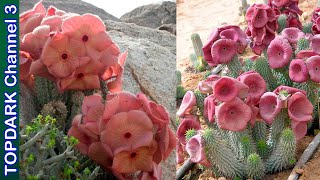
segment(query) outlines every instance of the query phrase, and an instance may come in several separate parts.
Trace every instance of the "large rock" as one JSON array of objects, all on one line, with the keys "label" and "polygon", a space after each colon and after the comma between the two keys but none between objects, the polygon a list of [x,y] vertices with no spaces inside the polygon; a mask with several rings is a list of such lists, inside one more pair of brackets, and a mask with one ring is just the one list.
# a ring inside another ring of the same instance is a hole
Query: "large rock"
[{"label": "large rock", "polygon": [[138,25],[153,28],[157,28],[164,24],[176,24],[176,3],[170,1],[166,1],[161,4],[153,4],[141,6],[123,15],[120,19],[125,22],[132,23],[134,23]]},{"label": "large rock", "polygon": [[[56,7],[57,8],[65,11],[79,14],[90,13],[97,15],[102,19],[107,20],[120,21],[119,19],[114,16],[95,6],[91,4],[84,2],[80,0],[43,0],[43,3],[45,7],[47,7],[51,5]],[[19,9],[20,7],[20,13],[21,13],[30,9],[38,2],[41,0],[20,0],[20,4]]]}]

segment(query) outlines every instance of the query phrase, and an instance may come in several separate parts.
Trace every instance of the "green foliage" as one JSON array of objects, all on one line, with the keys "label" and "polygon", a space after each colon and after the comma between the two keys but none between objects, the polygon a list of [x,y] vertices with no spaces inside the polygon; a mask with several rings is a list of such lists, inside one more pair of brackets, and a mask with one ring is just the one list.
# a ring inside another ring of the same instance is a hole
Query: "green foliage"
[{"label": "green foliage", "polygon": [[184,89],[185,88],[180,85],[178,85],[176,89],[176,98],[178,99],[182,99],[186,93],[186,90]]},{"label": "green foliage", "polygon": [[271,70],[267,60],[265,57],[259,57],[258,59],[254,61],[254,66],[253,66],[255,71],[257,72],[263,77],[267,84],[267,89],[268,91],[272,91],[278,87],[279,85],[277,80],[275,76],[273,75],[272,70]]},{"label": "green foliage", "polygon": [[203,80],[207,79],[212,73],[210,72],[212,71],[205,71],[203,78]]},{"label": "green foliage", "polygon": [[191,54],[189,57],[192,63],[196,70],[196,71],[201,72],[205,71],[207,66],[207,62],[205,61],[203,57],[203,53],[202,49],[203,45],[201,40],[199,34],[195,33],[191,35],[191,40],[193,45],[194,51],[196,53]]},{"label": "green foliage", "polygon": [[310,47],[310,43],[308,39],[304,38],[300,38],[297,42],[297,47],[295,53],[296,54],[302,50],[308,50]]},{"label": "green foliage", "polygon": [[186,141],[188,141],[194,136],[198,133],[197,132],[195,129],[190,129],[186,131],[185,136],[186,137]]},{"label": "green foliage", "polygon": [[254,180],[258,179],[262,179],[262,178],[265,174],[265,167],[263,161],[259,155],[255,153],[253,153],[248,156],[246,166],[247,175],[250,179],[254,179]]},{"label": "green foliage", "polygon": [[194,93],[195,97],[196,95],[196,100],[197,106],[199,110],[201,115],[203,115],[204,109],[204,99],[207,97],[198,90],[195,90]]},{"label": "green foliage", "polygon": [[287,27],[287,16],[286,14],[282,14],[278,17],[277,21],[278,25],[278,30],[276,31],[280,34],[283,30],[284,29]]},{"label": "green foliage", "polygon": [[203,57],[203,52],[202,50],[203,44],[199,35],[200,34],[194,33],[191,35],[191,39],[194,50],[196,57]]},{"label": "green foliage", "polygon": [[177,85],[181,85],[182,81],[182,76],[180,71],[178,70],[176,70],[176,71]]},{"label": "green foliage", "polygon": [[241,71],[242,67],[237,55],[236,54],[228,64],[226,64],[228,69],[227,76],[234,77],[232,78],[237,78],[239,75]]},{"label": "green foliage", "polygon": [[245,72],[249,71],[253,69],[254,63],[251,59],[248,58],[244,60],[243,71]]},{"label": "green foliage", "polygon": [[[87,161],[86,157],[80,155],[76,155],[74,146],[79,143],[78,139],[66,136],[63,132],[58,129],[56,125],[56,119],[48,115],[49,116],[38,115],[31,123],[26,125],[20,129],[20,179],[28,179],[32,180],[39,179],[74,179],[79,178],[80,180],[91,179],[97,175],[91,174],[87,175],[83,173],[84,168],[79,161]],[[94,163],[90,163],[92,164],[86,168],[99,170],[99,167],[95,167]]]},{"label": "green foliage", "polygon": [[312,34],[312,29],[311,31],[313,23],[312,22],[308,22],[304,24],[303,25],[302,31],[306,34]]}]

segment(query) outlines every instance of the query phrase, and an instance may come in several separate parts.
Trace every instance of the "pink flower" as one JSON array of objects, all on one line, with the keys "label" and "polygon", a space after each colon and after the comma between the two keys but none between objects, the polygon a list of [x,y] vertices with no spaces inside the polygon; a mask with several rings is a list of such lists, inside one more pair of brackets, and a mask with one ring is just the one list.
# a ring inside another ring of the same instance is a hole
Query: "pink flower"
[{"label": "pink flower", "polygon": [[255,124],[257,117],[259,113],[259,108],[253,105],[250,105],[251,110],[252,112],[250,122],[251,127],[253,128]]},{"label": "pink flower", "polygon": [[302,90],[295,88],[287,86],[281,85],[282,86],[278,86],[273,92],[277,94],[278,94],[282,91],[286,91],[288,93],[292,95],[293,94],[297,92],[299,92],[305,95],[306,95],[306,92]]},{"label": "pink flower", "polygon": [[292,120],[291,122],[291,126],[294,132],[295,136],[295,137],[297,141],[302,139],[307,133],[307,123],[305,122],[301,122]]},{"label": "pink flower", "polygon": [[226,102],[229,101],[233,100],[234,98],[238,96],[241,98],[243,98],[247,96],[248,91],[248,87],[244,84],[232,78],[228,77],[222,77],[214,84],[213,89],[213,94],[218,100]]},{"label": "pink flower", "polygon": [[200,134],[198,134],[194,136],[187,142],[186,146],[186,150],[190,157],[191,162],[198,163],[205,166],[210,166],[210,162],[207,160],[205,152],[205,143]]},{"label": "pink flower", "polygon": [[278,6],[276,7],[281,7],[287,5],[290,0],[273,0],[272,3],[273,1],[274,5]]},{"label": "pink flower", "polygon": [[19,29],[20,31],[20,36],[22,37],[26,34],[33,31],[36,27],[40,25],[41,22],[45,15],[46,11],[42,3],[42,1],[39,1],[33,8],[33,9],[28,11],[21,14],[19,19],[20,25]]},{"label": "pink flower", "polygon": [[182,164],[184,161],[184,150],[182,144],[179,142],[177,142],[176,147],[176,163],[178,164]]},{"label": "pink flower", "polygon": [[217,120],[218,126],[222,129],[233,131],[240,131],[244,130],[247,126],[247,125],[251,118],[252,114],[251,108],[247,105],[240,99],[239,98],[235,98],[231,101],[225,102],[219,105],[216,109]]},{"label": "pink flower", "polygon": [[118,56],[120,52],[117,46],[115,46],[110,37],[106,32],[106,28],[102,20],[97,16],[90,14],[85,14],[81,16],[73,16],[68,18],[63,22],[62,27],[62,33],[66,35],[70,38],[75,40],[79,42],[85,46],[87,54],[94,60],[98,60],[101,54],[100,52],[104,50],[110,46],[115,48],[112,54],[116,56],[110,57],[112,61],[117,60],[117,56]]},{"label": "pink flower", "polygon": [[217,101],[214,95],[209,95],[211,96],[206,97],[204,101],[204,117],[207,118],[208,118],[209,122],[214,122],[215,109],[216,105],[217,105],[219,104],[215,101]]},{"label": "pink flower", "polygon": [[301,52],[300,50],[296,56],[297,59],[306,59],[313,56],[315,56],[319,55],[312,50],[301,50]]},{"label": "pink flower", "polygon": [[289,76],[292,81],[302,83],[302,82],[306,82],[308,79],[308,72],[307,67],[305,63],[302,59],[294,59],[296,60],[292,60],[289,67]]},{"label": "pink flower", "polygon": [[219,63],[224,64],[229,63],[232,59],[237,53],[237,49],[236,42],[232,40],[228,39],[219,39],[221,40],[217,40],[212,46],[211,51],[212,58],[217,60]]},{"label": "pink flower", "polygon": [[319,83],[320,81],[320,56],[313,56],[311,57],[306,60],[306,64],[309,72],[310,78],[313,81]]},{"label": "pink flower", "polygon": [[111,148],[104,144],[103,144],[100,142],[95,142],[91,144],[88,150],[88,156],[93,160],[106,169],[112,167],[113,155],[110,149]]},{"label": "pink flower", "polygon": [[201,129],[199,121],[197,121],[193,119],[184,119],[180,124],[176,133],[177,135],[177,137],[180,143],[184,145],[186,144],[186,140],[185,135],[187,131],[188,130],[192,129],[197,130]]},{"label": "pink flower", "polygon": [[278,99],[278,96],[273,92],[265,92],[261,97],[259,104],[260,115],[267,124],[271,124],[276,116],[281,110],[282,107],[280,99]]},{"label": "pink flower", "polygon": [[311,44],[310,45],[313,51],[314,52],[318,54],[320,54],[320,35],[317,35],[313,36],[313,37],[311,41]]},{"label": "pink flower", "polygon": [[156,162],[151,163],[153,164],[153,170],[150,172],[142,172],[140,173],[141,177],[140,180],[161,180],[162,178],[162,170],[160,165],[155,163]]},{"label": "pink flower", "polygon": [[161,129],[157,132],[155,136],[155,140],[157,141],[158,145],[157,151],[154,153],[153,160],[154,162],[159,163],[163,160],[166,160],[169,156],[176,146],[176,137],[174,132],[168,126],[166,127]]},{"label": "pink flower", "polygon": [[240,75],[237,79],[241,82],[248,86],[249,88],[247,99],[245,103],[255,105],[259,103],[260,98],[262,95],[266,90],[266,84],[262,76],[258,73],[254,71],[249,71]]},{"label": "pink flower", "polygon": [[153,125],[150,119],[145,112],[137,110],[130,110],[132,111],[118,113],[111,117],[106,125],[105,129],[101,133],[101,141],[104,143],[109,145],[113,152],[118,152],[132,148],[134,149],[143,146],[149,146],[152,141],[153,137]]},{"label": "pink flower", "polygon": [[20,66],[20,80],[25,80],[30,77],[30,68],[32,63],[32,59],[29,53],[23,51],[19,51],[20,59],[19,64],[20,64],[19,68]]},{"label": "pink flower", "polygon": [[271,68],[279,68],[283,67],[289,63],[293,52],[292,49],[292,48],[288,42],[286,42],[286,40],[282,38],[275,38],[270,44],[267,50],[269,64]]},{"label": "pink flower", "polygon": [[204,58],[210,66],[216,66],[218,64],[217,60],[213,59],[211,53],[211,48],[214,42],[218,40],[219,38],[219,31],[217,28],[213,30],[210,35],[207,42],[202,48],[202,50],[204,54]]},{"label": "pink flower", "polygon": [[50,39],[49,39],[44,47],[42,54],[41,59],[44,65],[46,65],[50,72],[50,73],[59,78],[61,78],[69,76],[78,68],[80,64],[87,64],[83,62],[88,62],[88,59],[79,59],[85,56],[85,49],[83,45],[78,41],[74,40],[70,40],[68,37],[63,34],[58,32]]},{"label": "pink flower", "polygon": [[219,79],[220,79],[220,76],[216,75],[211,75],[205,80],[201,81],[198,83],[198,87],[199,91],[203,94],[211,94],[213,90],[212,89],[214,83]]},{"label": "pink flower", "polygon": [[311,103],[303,93],[297,92],[296,91],[288,100],[288,113],[290,118],[295,121],[302,122],[308,121],[312,119],[313,107],[313,106]]},{"label": "pink flower", "polygon": [[187,91],[184,97],[183,98],[182,102],[178,111],[177,110],[177,115],[180,117],[184,116],[185,114],[189,114],[192,110],[195,105],[196,107],[196,98],[193,92],[191,91]]},{"label": "pink flower", "polygon": [[113,163],[112,166],[112,170],[116,171],[117,172],[126,174],[129,173],[133,173],[140,170],[140,171],[144,171],[149,172],[153,170],[152,156],[154,152],[155,148],[151,146],[150,147],[146,146],[142,146],[144,147],[139,147],[139,148],[126,151],[122,151],[114,155]]},{"label": "pink flower", "polygon": [[268,19],[266,9],[262,8],[258,8],[258,6],[256,3],[256,7],[257,7],[255,11],[254,12],[252,19],[252,23],[253,27],[257,28],[261,28],[265,26],[268,21]]},{"label": "pink flower", "polygon": [[299,39],[304,37],[304,34],[300,29],[293,27],[289,28],[285,28],[281,33],[282,36],[286,39],[292,44],[296,44]]}]

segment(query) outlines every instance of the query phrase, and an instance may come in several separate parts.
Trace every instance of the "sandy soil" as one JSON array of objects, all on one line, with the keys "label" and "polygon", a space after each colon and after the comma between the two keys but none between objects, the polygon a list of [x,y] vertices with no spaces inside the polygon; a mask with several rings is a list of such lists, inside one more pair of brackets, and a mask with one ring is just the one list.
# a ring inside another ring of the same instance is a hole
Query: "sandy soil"
[{"label": "sandy soil", "polygon": [[[240,0],[178,0],[177,3],[177,69],[182,72],[182,85],[187,89],[194,89],[202,78],[204,73],[195,73],[189,60],[189,54],[193,52],[192,44],[190,38],[191,34],[197,32],[200,36],[204,44],[212,29],[223,24],[229,24],[244,25],[243,18],[239,16],[239,12]],[[311,159],[303,169],[303,172],[299,179],[308,180],[316,180],[320,179],[320,149],[318,149]],[[300,0],[299,6],[304,12],[300,19],[303,22],[310,21],[310,16],[318,0]],[[297,158],[299,158],[308,144],[312,141],[313,137],[307,136],[297,144]],[[292,169],[272,175],[267,175],[264,179],[269,180],[273,179],[280,180],[287,179]],[[221,180],[226,178],[214,178],[214,175],[210,171],[206,171],[198,177],[202,180],[212,180],[217,179]],[[253,0],[247,0],[249,4],[262,2],[263,0],[251,1]],[[243,56],[249,56],[253,54],[248,49]]]}]

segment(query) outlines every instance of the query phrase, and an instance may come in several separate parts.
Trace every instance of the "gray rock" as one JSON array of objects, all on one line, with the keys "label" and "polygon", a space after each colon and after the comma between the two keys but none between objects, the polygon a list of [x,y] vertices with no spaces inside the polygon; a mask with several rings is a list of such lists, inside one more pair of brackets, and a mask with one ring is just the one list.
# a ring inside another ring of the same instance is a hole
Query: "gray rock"
[{"label": "gray rock", "polygon": [[167,31],[175,35],[176,35],[176,25],[174,24],[164,24],[162,25],[157,28],[158,30],[162,30]]},{"label": "gray rock", "polygon": [[176,3],[170,1],[166,1],[161,4],[153,4],[141,6],[123,15],[120,19],[125,22],[132,23],[142,26],[150,27],[155,29],[164,24],[176,24]]},{"label": "gray rock", "polygon": [[[50,6],[51,5],[55,7],[64,11],[69,12],[80,14],[91,13],[97,15],[102,19],[107,20],[120,21],[119,19],[99,8],[93,5],[80,0],[43,0],[43,3],[46,8]],[[20,7],[20,13],[21,13],[28,10],[33,8],[33,6],[40,0],[20,0],[20,4],[19,9]]]}]

